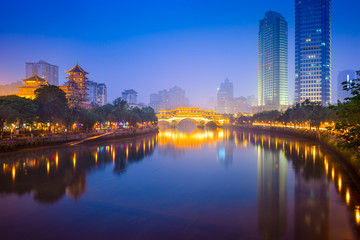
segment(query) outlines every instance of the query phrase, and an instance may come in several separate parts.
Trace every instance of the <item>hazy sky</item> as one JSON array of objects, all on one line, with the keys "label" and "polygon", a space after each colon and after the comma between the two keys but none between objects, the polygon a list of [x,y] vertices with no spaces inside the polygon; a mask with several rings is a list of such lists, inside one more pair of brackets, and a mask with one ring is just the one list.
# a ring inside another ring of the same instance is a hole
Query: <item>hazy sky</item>
[{"label": "hazy sky", "polygon": [[[205,105],[210,97],[216,97],[216,89],[227,76],[234,84],[234,96],[242,96],[257,95],[257,51],[258,21],[264,17],[264,13],[269,10],[280,12],[289,23],[289,97],[292,102],[294,92],[294,0],[210,1],[183,0],[179,1],[144,1],[35,1],[1,1],[0,6],[0,84],[17,81],[25,77],[25,63],[43,60],[59,66],[59,78],[61,85],[65,79],[64,70],[68,70],[79,61],[79,65],[89,73],[90,80],[106,83],[108,88],[108,100],[111,101],[121,95],[122,90],[133,88],[138,92],[138,101],[148,103],[150,94],[175,85],[185,89],[192,105],[199,106]],[[339,70],[360,69],[360,0],[332,0],[332,59],[333,81]]]}]

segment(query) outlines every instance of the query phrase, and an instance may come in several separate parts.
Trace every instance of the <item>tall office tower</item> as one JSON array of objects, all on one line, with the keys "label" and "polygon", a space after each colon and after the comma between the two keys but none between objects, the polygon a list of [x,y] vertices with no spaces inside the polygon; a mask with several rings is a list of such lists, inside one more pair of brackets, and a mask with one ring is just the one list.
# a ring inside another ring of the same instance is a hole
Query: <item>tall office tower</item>
[{"label": "tall office tower", "polygon": [[127,90],[126,90],[122,92],[122,100],[126,101],[128,104],[132,105],[136,105],[137,103],[137,92],[135,90],[131,89]]},{"label": "tall office tower", "polygon": [[59,85],[58,70],[58,66],[52,65],[42,60],[38,61],[40,62],[34,63],[26,63],[26,78],[28,78],[36,74],[40,77],[45,78],[45,79],[49,84],[54,85]]},{"label": "tall office tower", "polygon": [[314,101],[320,102],[324,105],[331,104],[331,18],[330,14],[331,0],[296,0],[295,3],[295,102],[302,102],[307,99]]},{"label": "tall office tower", "polygon": [[259,20],[258,51],[258,106],[267,106],[271,109],[276,109],[280,110],[281,106],[288,105],[288,25],[284,17],[279,13],[271,11],[267,11],[263,20]]},{"label": "tall office tower", "polygon": [[225,81],[221,83],[220,88],[217,89],[217,104],[216,111],[223,114],[233,113],[231,105],[232,104],[233,96],[233,83],[226,79]]},{"label": "tall office tower", "polygon": [[87,80],[86,83],[86,88],[87,86],[86,92],[88,96],[87,97],[87,101],[85,101],[93,107],[96,106],[102,106],[106,104],[107,93],[106,90],[106,85],[103,83],[99,83],[92,81]]},{"label": "tall office tower", "polygon": [[352,96],[350,91],[343,90],[343,87],[342,82],[347,82],[347,85],[351,84],[352,80],[356,78],[356,74],[354,70],[343,70],[345,71],[340,71],[337,78],[337,98],[338,100],[343,102],[344,100],[344,98],[350,97]]},{"label": "tall office tower", "polygon": [[106,84],[102,83],[99,83],[98,86],[98,102],[100,106],[103,106],[107,104],[107,89]]}]

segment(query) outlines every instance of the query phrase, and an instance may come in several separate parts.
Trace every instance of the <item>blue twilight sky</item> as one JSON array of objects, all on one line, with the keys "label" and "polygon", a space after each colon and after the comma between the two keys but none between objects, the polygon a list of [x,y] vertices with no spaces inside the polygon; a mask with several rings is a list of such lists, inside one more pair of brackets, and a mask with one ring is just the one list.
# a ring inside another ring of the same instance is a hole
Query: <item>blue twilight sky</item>
[{"label": "blue twilight sky", "polygon": [[[64,70],[68,70],[79,61],[79,65],[89,72],[90,80],[107,83],[108,89],[108,100],[112,100],[121,95],[122,90],[132,88],[138,91],[138,101],[148,103],[150,94],[176,85],[185,89],[192,105],[205,107],[211,97],[216,98],[216,90],[224,79],[228,77],[234,84],[234,96],[242,96],[257,95],[257,47],[258,21],[264,17],[264,13],[269,10],[280,12],[289,23],[289,101],[293,101],[294,89],[294,0],[254,0],[250,1],[210,0],[199,1],[195,0],[133,1],[8,1],[3,0],[0,4],[0,84],[17,81],[25,77],[25,62],[44,60],[59,67],[59,79],[62,84],[65,79]],[[339,70],[360,69],[360,0],[332,0],[332,57],[333,81]]]}]

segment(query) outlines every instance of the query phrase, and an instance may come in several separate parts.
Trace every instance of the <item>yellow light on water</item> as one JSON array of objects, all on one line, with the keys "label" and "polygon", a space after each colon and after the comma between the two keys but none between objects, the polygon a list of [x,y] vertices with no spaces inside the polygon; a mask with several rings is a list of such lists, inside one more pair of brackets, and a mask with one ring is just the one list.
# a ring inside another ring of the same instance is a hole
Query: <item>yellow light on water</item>
[{"label": "yellow light on water", "polygon": [[332,179],[334,182],[335,173],[334,168],[332,168]]},{"label": "yellow light on water", "polygon": [[128,158],[129,152],[128,145],[126,148],[126,158]]},{"label": "yellow light on water", "polygon": [[56,169],[58,166],[58,161],[59,159],[58,154],[56,151],[55,161],[56,165]]},{"label": "yellow light on water", "polygon": [[360,215],[359,206],[356,206],[355,209],[355,220],[357,225],[359,225],[360,223]]},{"label": "yellow light on water", "polygon": [[49,174],[50,167],[50,163],[47,159],[47,174]]},{"label": "yellow light on water", "polygon": [[115,151],[113,151],[112,153],[113,163],[115,160]]},{"label": "yellow light on water", "polygon": [[348,188],[346,191],[346,204],[349,205],[350,201],[350,193]]},{"label": "yellow light on water", "polygon": [[75,169],[76,165],[76,153],[74,153],[73,160],[73,166]]},{"label": "yellow light on water", "polygon": [[96,164],[98,160],[98,154],[99,153],[95,152],[95,160]]},{"label": "yellow light on water", "polygon": [[16,170],[14,164],[12,167],[12,179],[15,180]]},{"label": "yellow light on water", "polygon": [[342,183],[341,176],[339,175],[338,181],[338,185],[339,191],[341,191]]}]

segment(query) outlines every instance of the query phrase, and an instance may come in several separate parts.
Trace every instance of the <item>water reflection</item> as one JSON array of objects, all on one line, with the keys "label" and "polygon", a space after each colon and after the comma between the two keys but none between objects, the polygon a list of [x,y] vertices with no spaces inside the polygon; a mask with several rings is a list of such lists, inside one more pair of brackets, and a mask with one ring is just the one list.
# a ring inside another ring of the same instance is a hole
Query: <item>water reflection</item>
[{"label": "water reflection", "polygon": [[22,153],[13,153],[0,156],[0,162],[4,168],[0,172],[0,193],[15,193],[21,195],[27,193],[33,193],[34,199],[40,202],[47,203],[53,203],[62,198],[66,194],[77,201],[86,190],[87,173],[93,169],[105,167],[108,163],[113,162],[113,173],[120,174],[124,172],[132,162],[139,161],[152,154],[157,142],[156,135],[121,143],[116,143],[105,145],[90,145],[59,149],[55,150],[51,149]]},{"label": "water reflection", "polygon": [[287,161],[283,151],[272,151],[268,149],[258,147],[258,152],[258,219],[259,229],[265,239],[280,239],[284,234],[287,227]]},{"label": "water reflection", "polygon": [[[237,132],[224,129],[217,129],[210,131],[197,129],[192,133],[169,129],[158,134],[126,142],[112,142],[100,144],[87,144],[76,147],[41,150],[23,153],[14,153],[0,156],[0,194],[15,193],[19,195],[30,193],[36,201],[44,203],[53,203],[67,195],[76,201],[89,198],[85,191],[91,192],[87,186],[93,181],[109,177],[105,175],[95,178],[89,178],[89,172],[108,168],[111,175],[123,175],[116,184],[110,180],[98,185],[105,188],[100,192],[108,196],[91,196],[96,206],[101,203],[106,213],[116,211],[122,218],[115,214],[109,217],[109,222],[118,223],[120,220],[124,229],[138,231],[134,223],[155,221],[148,228],[149,234],[161,224],[161,229],[176,229],[168,234],[172,236],[184,225],[190,230],[203,234],[198,239],[213,239],[212,231],[224,235],[222,239],[233,239],[245,232],[243,239],[338,239],[359,237],[360,215],[358,188],[338,160],[334,153],[316,143],[291,138],[246,131]],[[138,171],[128,171],[130,164],[141,160],[143,168],[132,168]],[[182,156],[181,161],[170,161],[174,156]],[[151,161],[142,161],[146,157],[154,154]]]}]

